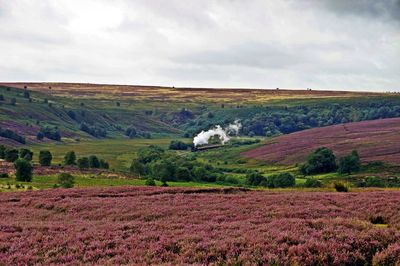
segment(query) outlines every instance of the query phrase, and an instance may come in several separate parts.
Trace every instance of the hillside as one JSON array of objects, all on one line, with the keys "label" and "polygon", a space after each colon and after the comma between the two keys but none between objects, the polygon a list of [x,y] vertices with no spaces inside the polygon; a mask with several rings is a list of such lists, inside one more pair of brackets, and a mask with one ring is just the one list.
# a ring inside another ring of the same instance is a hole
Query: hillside
[{"label": "hillside", "polygon": [[[87,139],[104,138],[133,138],[192,137],[201,131],[217,125],[225,126],[239,119],[242,125],[241,135],[249,136],[269,136],[279,134],[285,134],[306,129],[348,122],[394,117],[400,117],[400,98],[398,94],[302,90],[221,89],[193,88],[169,88],[165,87],[56,83],[0,83],[0,143],[13,145],[59,141],[74,142]],[[46,137],[38,140],[37,135],[41,132]],[[11,130],[15,136],[10,136],[9,132],[1,132],[5,130]],[[134,134],[127,133],[133,130]]]},{"label": "hillside", "polygon": [[394,164],[400,164],[400,118],[391,118],[368,121],[342,124],[320,128],[311,129],[280,136],[274,138],[267,144],[261,147],[241,153],[245,157],[263,160],[268,162],[287,165],[304,162],[309,154],[318,147],[324,146],[332,149],[338,157],[357,149],[363,162],[381,161]]}]

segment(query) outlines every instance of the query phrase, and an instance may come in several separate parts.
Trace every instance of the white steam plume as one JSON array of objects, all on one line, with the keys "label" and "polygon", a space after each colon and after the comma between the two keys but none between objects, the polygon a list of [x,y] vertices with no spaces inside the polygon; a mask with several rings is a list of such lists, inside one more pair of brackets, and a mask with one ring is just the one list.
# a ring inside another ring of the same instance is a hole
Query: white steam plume
[{"label": "white steam plume", "polygon": [[227,128],[223,129],[220,125],[216,125],[214,128],[210,129],[207,131],[201,131],[198,135],[194,137],[193,142],[194,146],[208,144],[209,139],[214,136],[218,136],[221,141],[222,144],[224,144],[230,140],[228,134],[232,134],[238,135],[241,125],[239,122],[239,120],[235,120],[234,124],[230,124]]}]

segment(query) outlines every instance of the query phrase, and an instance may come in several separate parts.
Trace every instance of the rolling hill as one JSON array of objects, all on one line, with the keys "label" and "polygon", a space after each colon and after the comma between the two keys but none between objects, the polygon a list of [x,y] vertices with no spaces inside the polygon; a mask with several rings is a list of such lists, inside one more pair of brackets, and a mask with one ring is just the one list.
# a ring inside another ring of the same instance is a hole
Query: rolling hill
[{"label": "rolling hill", "polygon": [[267,144],[261,147],[241,153],[243,156],[266,161],[272,163],[287,165],[304,162],[309,154],[318,147],[324,146],[332,149],[337,157],[349,153],[353,150],[358,150],[362,161],[364,162],[381,161],[394,164],[400,164],[400,118],[385,119],[341,124],[327,127],[311,129],[280,136],[274,138]]}]

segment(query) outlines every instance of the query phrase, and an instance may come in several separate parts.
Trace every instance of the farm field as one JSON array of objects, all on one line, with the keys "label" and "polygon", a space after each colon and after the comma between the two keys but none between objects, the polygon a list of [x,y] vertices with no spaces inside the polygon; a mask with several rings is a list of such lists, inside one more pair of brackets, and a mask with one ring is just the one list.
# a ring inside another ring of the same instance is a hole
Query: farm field
[{"label": "farm field", "polygon": [[303,162],[312,151],[319,147],[327,147],[333,150],[338,157],[349,153],[353,150],[358,150],[362,162],[367,162],[380,161],[393,164],[400,164],[400,118],[390,118],[368,121],[349,123],[320,128],[311,129],[280,136],[273,138],[266,145],[241,153],[246,157],[261,160],[274,164],[290,165]]},{"label": "farm field", "polygon": [[0,260],[5,264],[80,264],[231,264],[252,263],[256,264],[313,265],[390,265],[399,257],[400,225],[400,191],[375,191],[352,193],[310,192],[282,192],[179,189],[175,188],[119,187],[119,188],[52,190],[0,194]]}]

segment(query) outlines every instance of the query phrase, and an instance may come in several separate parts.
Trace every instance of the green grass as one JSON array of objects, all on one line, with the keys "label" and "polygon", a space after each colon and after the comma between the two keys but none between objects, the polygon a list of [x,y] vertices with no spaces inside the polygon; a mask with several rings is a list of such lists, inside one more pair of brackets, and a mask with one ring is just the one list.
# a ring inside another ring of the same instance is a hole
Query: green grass
[{"label": "green grass", "polygon": [[[34,175],[32,181],[33,182],[26,182],[16,181],[14,177],[4,178],[0,178],[0,192],[8,192],[22,190],[28,190],[28,187],[32,187],[33,190],[44,189],[49,189],[53,188],[56,183],[57,185],[57,175],[44,175],[40,176]],[[109,178],[93,175],[74,175],[75,179],[74,187],[78,187],[82,188],[89,187],[99,187],[122,186],[145,186],[145,181],[147,180],[141,179],[115,178]],[[205,188],[220,187],[227,187],[227,185],[223,185],[215,183],[187,182],[168,182],[169,187],[201,187]],[[161,186],[161,182],[156,181],[157,186]],[[15,187],[17,184],[24,187],[18,188]]]},{"label": "green grass", "polygon": [[34,157],[33,161],[37,163],[38,155],[40,150],[50,150],[53,156],[53,164],[58,164],[63,162],[64,155],[69,151],[75,151],[78,158],[86,156],[95,155],[106,160],[110,163],[110,169],[113,169],[117,171],[127,171],[129,168],[132,161],[136,156],[139,149],[150,145],[158,145],[164,148],[168,148],[171,138],[163,138],[161,139],[112,139],[94,140],[69,143],[57,143],[37,144],[29,147],[34,153]]}]

